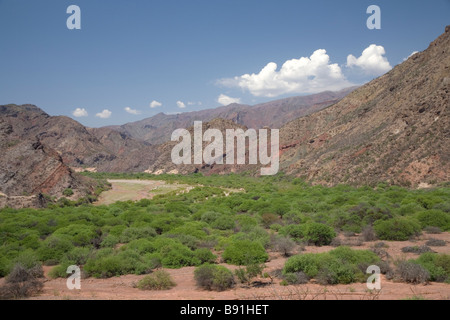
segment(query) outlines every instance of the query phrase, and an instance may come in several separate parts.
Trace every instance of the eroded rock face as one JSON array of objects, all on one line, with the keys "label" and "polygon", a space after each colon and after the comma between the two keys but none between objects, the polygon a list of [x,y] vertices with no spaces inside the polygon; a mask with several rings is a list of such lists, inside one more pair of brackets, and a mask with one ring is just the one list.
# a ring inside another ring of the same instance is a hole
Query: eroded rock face
[{"label": "eroded rock face", "polygon": [[54,150],[43,144],[38,138],[30,139],[19,139],[15,134],[13,126],[0,119],[0,194],[0,207],[7,206],[16,208],[29,207],[39,207],[45,205],[41,194],[46,194],[53,196],[60,197],[66,188],[72,188],[75,192],[75,197],[85,195],[90,192],[89,184],[81,177],[74,176],[71,170],[63,161],[60,155]]},{"label": "eroded rock face", "polygon": [[369,184],[384,181],[410,186],[417,186],[424,182],[431,185],[450,180],[450,105],[449,96],[450,84],[447,80],[450,76],[450,34],[448,26],[446,32],[430,44],[429,48],[423,52],[416,54],[386,74],[358,89],[332,107],[303,118],[298,119],[283,127],[280,133],[282,146],[292,146],[283,150],[281,158],[282,170],[289,174],[301,176],[313,181],[331,185],[340,183]]}]

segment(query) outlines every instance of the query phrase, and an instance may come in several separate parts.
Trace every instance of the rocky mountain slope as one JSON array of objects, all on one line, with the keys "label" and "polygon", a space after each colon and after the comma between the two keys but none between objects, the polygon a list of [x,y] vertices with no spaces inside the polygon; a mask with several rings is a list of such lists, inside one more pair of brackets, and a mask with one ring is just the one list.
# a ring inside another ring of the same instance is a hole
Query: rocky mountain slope
[{"label": "rocky mountain slope", "polygon": [[13,105],[0,106],[0,116],[3,121],[12,127],[16,140],[29,139],[37,139],[44,145],[56,151],[64,163],[72,167],[87,168],[94,168],[99,171],[138,172],[145,170],[152,161],[155,155],[154,148],[150,144],[133,139],[122,133],[109,129],[88,129],[73,119],[63,116],[51,117],[36,106],[30,105],[19,106]]},{"label": "rocky mountain slope", "polygon": [[24,138],[20,135],[17,135],[14,127],[1,118],[0,119],[0,207],[6,206],[15,207],[38,207],[44,205],[44,200],[42,196],[38,197],[35,195],[45,194],[60,197],[65,189],[70,188],[74,190],[74,199],[93,192],[92,185],[88,179],[79,176],[73,173],[71,169],[64,163],[60,155],[53,149],[43,144],[39,138],[35,137]]},{"label": "rocky mountain slope", "polygon": [[321,111],[293,121],[283,127],[280,134],[281,144],[281,168],[288,174],[300,176],[319,183],[332,184],[344,183],[365,184],[372,184],[383,181],[410,186],[422,186],[450,180],[450,123],[449,119],[450,107],[450,25],[444,34],[430,44],[429,48],[423,52],[416,54],[381,77],[354,91],[335,105]]},{"label": "rocky mountain slope", "polygon": [[288,98],[257,105],[253,106],[234,104],[213,109],[170,115],[160,113],[152,117],[136,122],[130,123],[120,126],[107,127],[113,129],[137,139],[146,141],[152,144],[161,144],[169,141],[173,131],[180,128],[188,128],[193,125],[194,121],[200,121],[207,122],[219,118],[234,121],[236,124],[245,126],[249,128],[258,129],[265,127],[278,128],[290,121],[299,117],[307,115],[322,109],[336,103],[357,87],[352,87],[336,92],[328,91],[312,95]]}]

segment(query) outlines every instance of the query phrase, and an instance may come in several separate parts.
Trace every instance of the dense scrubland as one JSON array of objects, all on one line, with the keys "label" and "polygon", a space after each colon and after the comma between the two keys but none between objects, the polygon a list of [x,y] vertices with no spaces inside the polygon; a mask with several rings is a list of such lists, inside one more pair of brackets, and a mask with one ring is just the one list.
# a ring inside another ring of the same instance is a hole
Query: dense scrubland
[{"label": "dense scrubland", "polygon": [[[405,261],[391,261],[383,253],[383,240],[400,241],[416,237],[423,232],[434,233],[450,231],[450,189],[448,184],[434,189],[412,190],[380,183],[376,188],[341,185],[334,187],[313,186],[299,179],[280,174],[272,177],[255,177],[240,175],[206,176],[195,174],[187,176],[169,175],[154,176],[143,174],[113,174],[89,173],[91,177],[99,179],[114,178],[163,180],[169,183],[175,182],[196,186],[191,191],[179,194],[173,192],[134,202],[120,202],[107,206],[94,206],[88,203],[74,203],[67,199],[50,204],[46,209],[0,209],[0,277],[6,277],[7,289],[2,290],[3,297],[19,297],[39,289],[39,285],[24,288],[22,280],[21,291],[10,293],[15,282],[13,276],[34,281],[42,276],[41,265],[54,266],[49,275],[53,277],[67,277],[66,268],[71,265],[81,266],[84,277],[106,278],[127,274],[151,274],[137,287],[155,289],[171,288],[175,285],[164,272],[154,273],[157,269],[197,266],[195,276],[198,286],[210,290],[225,290],[238,282],[250,284],[253,277],[260,276],[276,279],[286,285],[304,283],[314,279],[323,284],[363,282],[367,279],[366,268],[374,263],[389,277],[412,283],[432,281],[450,282],[450,255],[427,252],[426,248],[409,248],[418,254],[416,259]],[[354,250],[340,242],[337,234],[358,234],[361,241],[380,241],[379,245],[369,250]],[[264,273],[264,264],[272,251],[277,251],[289,258],[280,274]],[[337,247],[330,252],[301,254],[301,247],[307,245],[331,245]],[[219,263],[241,266],[233,272]],[[438,241],[430,241],[430,246],[447,245]]]}]

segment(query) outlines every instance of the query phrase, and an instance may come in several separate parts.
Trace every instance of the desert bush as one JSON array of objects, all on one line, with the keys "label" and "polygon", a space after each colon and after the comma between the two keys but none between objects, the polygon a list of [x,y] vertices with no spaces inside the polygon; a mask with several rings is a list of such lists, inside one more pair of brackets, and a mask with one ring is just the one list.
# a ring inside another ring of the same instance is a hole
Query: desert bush
[{"label": "desert bush", "polygon": [[167,268],[180,268],[186,266],[193,266],[198,265],[202,262],[195,256],[193,251],[186,246],[178,242],[175,241],[171,243],[163,244],[158,251],[160,253],[162,265]]},{"label": "desert bush", "polygon": [[238,224],[242,232],[247,232],[251,230],[258,225],[258,221],[254,218],[248,215],[238,215],[236,218]]},{"label": "desert bush", "polygon": [[222,214],[218,212],[211,211],[207,211],[201,215],[201,221],[205,222],[209,224],[213,223],[214,222],[220,217],[222,216]]},{"label": "desert bush", "polygon": [[374,231],[373,227],[369,225],[364,228],[361,235],[363,240],[366,241],[375,241],[376,239],[375,231]]},{"label": "desert bush", "polygon": [[146,276],[138,282],[137,287],[142,290],[168,290],[176,286],[176,283],[172,279],[169,273],[163,270],[158,270],[150,275]]},{"label": "desert bush", "polygon": [[437,227],[445,231],[450,229],[450,213],[447,213],[440,210],[433,209],[431,210],[423,211],[416,213],[416,217],[422,226],[423,228],[428,227]]},{"label": "desert bush", "polygon": [[283,274],[303,272],[310,278],[316,278],[320,284],[336,284],[341,283],[346,284],[358,281],[364,281],[365,277],[364,273],[357,267],[363,263],[376,264],[380,259],[373,253],[367,250],[353,250],[347,247],[341,247],[326,253],[297,255],[290,258],[286,261],[283,271]]},{"label": "desert bush", "polygon": [[342,245],[343,242],[341,241],[339,237],[335,237],[335,239],[334,237],[330,244],[330,246],[334,247],[338,247]]},{"label": "desert bush", "polygon": [[446,254],[425,253],[420,256],[415,262],[421,266],[429,272],[431,281],[444,282],[450,282],[450,255]]},{"label": "desert bush", "polygon": [[404,253],[408,253],[421,254],[432,251],[431,248],[425,245],[421,246],[410,246],[404,247],[400,250]]},{"label": "desert bush", "polygon": [[294,241],[290,238],[285,236],[280,235],[275,237],[274,237],[272,241],[272,245],[273,247],[276,251],[281,253],[286,257],[290,256],[296,245]]},{"label": "desert bush", "polygon": [[285,226],[280,229],[279,232],[282,235],[289,236],[295,240],[298,240],[296,241],[303,239],[304,235],[304,227],[301,225],[291,224],[286,226]]},{"label": "desert bush", "polygon": [[400,279],[405,282],[409,283],[418,284],[428,282],[430,279],[430,274],[425,268],[418,264],[410,261],[403,261],[398,264],[397,269],[397,273]]},{"label": "desert bush", "polygon": [[194,256],[199,260],[201,264],[208,263],[213,263],[216,261],[217,257],[217,256],[212,253],[209,249],[203,248],[201,248],[194,251]]},{"label": "desert bush", "polygon": [[69,236],[58,234],[53,234],[43,241],[42,245],[37,251],[38,256],[41,261],[46,261],[51,260],[60,261],[64,254],[72,250],[74,247],[71,240]]},{"label": "desert bush", "polygon": [[376,221],[374,225],[374,229],[378,238],[382,240],[404,241],[410,239],[411,237],[419,235],[421,230],[420,224],[414,220],[402,217],[398,217],[388,220],[383,220]]},{"label": "desert bush", "polygon": [[430,239],[426,242],[426,245],[431,247],[432,246],[437,247],[442,246],[446,246],[446,242],[445,240],[441,240],[432,238]]},{"label": "desert bush", "polygon": [[259,242],[264,248],[268,248],[270,244],[271,240],[270,236],[264,228],[257,226],[250,231],[248,232],[239,232],[232,236],[232,241],[239,240],[248,240],[254,242]]},{"label": "desert bush", "polygon": [[218,265],[213,265],[205,264],[195,269],[194,273],[194,277],[198,287],[208,290],[223,291],[233,287],[235,283],[233,274],[230,270],[225,267]]},{"label": "desert bush", "polygon": [[277,232],[279,232],[282,227],[282,225],[277,223],[273,223],[275,224],[270,225],[270,230]]},{"label": "desert bush", "polygon": [[252,264],[248,265],[244,268],[239,267],[236,271],[235,269],[235,274],[240,282],[243,283],[247,283],[249,286],[251,283],[253,278],[257,277],[262,275],[262,271],[264,270],[265,266],[264,264],[260,264],[256,263],[257,264]]},{"label": "desert bush", "polygon": [[442,233],[442,229],[438,227],[434,227],[430,226],[429,227],[425,227],[424,230],[426,232],[429,234],[440,234]]},{"label": "desert bush", "polygon": [[63,195],[66,196],[70,197],[71,196],[74,194],[73,190],[71,188],[67,188],[63,191]]},{"label": "desert bush", "polygon": [[222,257],[226,262],[236,265],[246,265],[256,263],[262,263],[268,260],[268,255],[261,243],[248,240],[235,240],[230,243],[223,252]]},{"label": "desert bush", "polygon": [[101,247],[104,248],[110,247],[111,248],[115,246],[120,242],[120,238],[112,234],[109,234],[103,238],[100,244]]},{"label": "desert bush", "polygon": [[236,224],[233,218],[231,217],[226,215],[222,215],[213,222],[211,223],[211,227],[212,227],[219,230],[233,230],[236,226]]},{"label": "desert bush", "polygon": [[277,221],[278,221],[279,217],[276,215],[272,213],[264,213],[261,217],[262,223],[265,228],[268,228]]},{"label": "desert bush", "polygon": [[71,224],[71,225],[57,229],[52,235],[68,236],[72,242],[76,246],[85,246],[91,244],[92,240],[98,236],[94,226],[93,225],[75,224]]},{"label": "desert bush", "polygon": [[129,274],[143,274],[148,272],[152,267],[148,258],[134,250],[129,249],[124,251],[114,252],[109,254],[105,251],[104,253],[98,254],[94,257],[89,258],[87,262],[84,266],[84,271],[90,276],[97,278],[109,278],[111,277]]},{"label": "desert bush", "polygon": [[133,227],[129,227],[123,231],[120,237],[120,242],[125,243],[127,243],[134,240],[146,238],[151,238],[156,236],[157,234],[154,228],[150,227],[145,227],[139,228]]},{"label": "desert bush", "polygon": [[307,223],[304,228],[304,240],[317,246],[329,245],[333,239],[336,235],[335,231],[330,227],[324,224],[318,223]]},{"label": "desert bush", "polygon": [[4,285],[0,289],[0,299],[16,299],[28,297],[33,295],[37,293],[42,290],[43,286],[43,281],[39,279],[43,276],[42,266],[37,264],[32,267],[27,267],[21,263],[16,263],[7,277]]},{"label": "desert bush", "polygon": [[287,283],[286,284],[292,285],[301,284],[305,284],[309,282],[309,277],[303,272],[297,272],[293,273],[287,273],[282,276],[283,280]]}]

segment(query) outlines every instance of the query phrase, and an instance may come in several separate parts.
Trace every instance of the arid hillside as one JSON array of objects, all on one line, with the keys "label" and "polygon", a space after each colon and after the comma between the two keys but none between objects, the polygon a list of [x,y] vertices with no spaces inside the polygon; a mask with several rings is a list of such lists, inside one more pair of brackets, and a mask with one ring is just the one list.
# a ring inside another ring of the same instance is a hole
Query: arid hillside
[{"label": "arid hillside", "polygon": [[449,119],[450,105],[450,25],[439,38],[432,42],[427,50],[416,54],[381,77],[356,90],[335,105],[311,115],[294,120],[282,128],[280,135],[281,143],[281,167],[287,174],[300,176],[312,181],[332,185],[340,183],[371,184],[382,181],[408,186],[426,186],[450,180],[450,123]]}]

